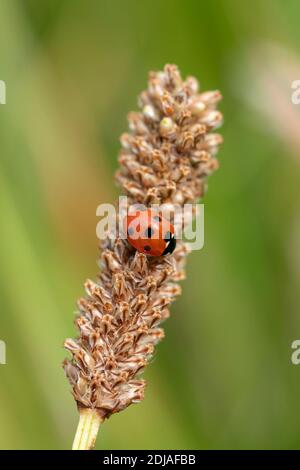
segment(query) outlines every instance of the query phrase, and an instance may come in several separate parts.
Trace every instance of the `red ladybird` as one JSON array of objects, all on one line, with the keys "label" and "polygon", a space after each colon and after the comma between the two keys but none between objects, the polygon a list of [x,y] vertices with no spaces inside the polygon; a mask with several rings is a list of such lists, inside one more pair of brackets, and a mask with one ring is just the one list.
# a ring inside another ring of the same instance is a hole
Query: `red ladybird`
[{"label": "red ladybird", "polygon": [[158,212],[151,209],[146,209],[136,210],[133,215],[128,215],[126,219],[126,229],[128,242],[138,251],[147,255],[154,256],[162,256],[173,252],[176,246],[176,241],[174,231],[174,226]]}]

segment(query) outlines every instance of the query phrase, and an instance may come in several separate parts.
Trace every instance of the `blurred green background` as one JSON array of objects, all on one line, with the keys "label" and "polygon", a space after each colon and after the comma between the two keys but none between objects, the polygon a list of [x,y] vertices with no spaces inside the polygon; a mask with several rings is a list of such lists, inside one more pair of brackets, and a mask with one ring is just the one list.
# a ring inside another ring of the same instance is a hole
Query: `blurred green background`
[{"label": "blurred green background", "polygon": [[300,78],[300,2],[296,0],[252,0],[251,5],[238,0],[187,1],[81,0],[0,0],[0,77],[7,85],[7,105],[0,105],[0,337],[7,345],[7,365],[0,365],[0,449],[70,449],[77,423],[77,412],[60,364],[65,355],[62,345],[64,338],[74,335],[73,319],[76,299],[83,294],[83,281],[97,273],[96,206],[102,202],[114,202],[118,194],[113,182],[121,133],[126,130],[126,113],[136,108],[136,96],[146,85],[148,70],[161,69],[166,62],[178,64],[184,76],[192,74],[200,79],[202,89],[220,89],[224,97],[221,108],[226,118],[222,131],[225,141],[219,154],[221,169],[209,180],[209,190],[205,200],[205,249],[192,253],[188,261],[188,279],[183,284],[183,295],[173,306],[171,319],[165,324],[166,336],[145,375],[149,383],[144,402],[114,416],[102,426],[97,449],[300,448],[300,366],[291,365],[291,342],[300,338],[300,184],[300,107],[291,103],[291,82]]}]

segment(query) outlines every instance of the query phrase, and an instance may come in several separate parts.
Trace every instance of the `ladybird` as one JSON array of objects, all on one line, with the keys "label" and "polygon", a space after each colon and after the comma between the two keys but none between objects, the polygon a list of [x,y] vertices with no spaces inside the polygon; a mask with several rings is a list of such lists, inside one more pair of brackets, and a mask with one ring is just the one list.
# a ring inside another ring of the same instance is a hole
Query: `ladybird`
[{"label": "ladybird", "polygon": [[148,208],[143,209],[145,210],[136,210],[133,215],[128,215],[125,222],[128,242],[138,251],[147,255],[154,256],[160,256],[170,254],[173,252],[176,246],[176,242],[174,226],[158,212]]}]

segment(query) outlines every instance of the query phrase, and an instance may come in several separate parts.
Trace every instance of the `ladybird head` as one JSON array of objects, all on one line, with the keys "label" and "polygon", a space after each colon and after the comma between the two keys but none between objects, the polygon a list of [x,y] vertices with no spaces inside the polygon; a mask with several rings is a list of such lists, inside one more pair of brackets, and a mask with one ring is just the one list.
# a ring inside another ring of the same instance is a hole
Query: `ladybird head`
[{"label": "ladybird head", "polygon": [[175,235],[168,231],[164,238],[167,244],[165,249],[162,255],[172,254],[176,247],[176,240]]}]

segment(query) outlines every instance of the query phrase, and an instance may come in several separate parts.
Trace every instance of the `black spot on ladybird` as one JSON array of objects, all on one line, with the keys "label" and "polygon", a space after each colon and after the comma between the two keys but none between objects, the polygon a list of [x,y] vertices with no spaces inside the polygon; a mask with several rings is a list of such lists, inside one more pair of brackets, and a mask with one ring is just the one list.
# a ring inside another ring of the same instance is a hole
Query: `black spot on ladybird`
[{"label": "black spot on ladybird", "polygon": [[149,226],[145,231],[145,235],[147,238],[151,238],[152,237],[154,233],[153,229]]},{"label": "black spot on ladybird", "polygon": [[144,248],[145,251],[151,251],[151,247],[149,245],[145,245]]}]

